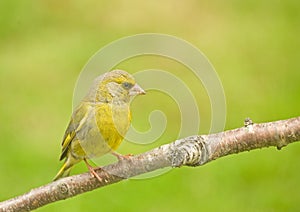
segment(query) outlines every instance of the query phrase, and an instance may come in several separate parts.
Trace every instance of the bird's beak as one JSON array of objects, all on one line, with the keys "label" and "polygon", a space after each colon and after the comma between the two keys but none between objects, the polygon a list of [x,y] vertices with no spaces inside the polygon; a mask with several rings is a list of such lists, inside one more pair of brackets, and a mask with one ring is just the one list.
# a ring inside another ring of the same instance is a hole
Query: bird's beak
[{"label": "bird's beak", "polygon": [[139,95],[143,95],[147,93],[136,83],[129,91],[129,95],[132,96]]}]

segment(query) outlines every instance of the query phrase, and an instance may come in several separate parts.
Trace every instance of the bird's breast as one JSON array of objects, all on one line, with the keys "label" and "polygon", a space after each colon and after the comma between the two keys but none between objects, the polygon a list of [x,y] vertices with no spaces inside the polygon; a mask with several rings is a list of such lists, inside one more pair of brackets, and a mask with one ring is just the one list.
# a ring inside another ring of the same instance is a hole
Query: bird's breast
[{"label": "bird's breast", "polygon": [[128,130],[131,120],[131,116],[130,112],[129,105],[126,104],[122,105],[106,104],[104,105],[98,106],[95,111],[95,114],[97,122],[97,126],[102,136],[104,141],[107,143],[110,148],[115,149],[119,146]]}]

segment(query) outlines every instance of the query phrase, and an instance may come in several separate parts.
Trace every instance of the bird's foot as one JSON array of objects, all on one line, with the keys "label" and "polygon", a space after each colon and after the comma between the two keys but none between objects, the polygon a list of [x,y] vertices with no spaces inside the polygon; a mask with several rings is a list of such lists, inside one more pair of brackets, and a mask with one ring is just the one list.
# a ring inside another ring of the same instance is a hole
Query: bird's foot
[{"label": "bird's foot", "polygon": [[88,168],[90,172],[92,177],[96,177],[101,184],[103,181],[103,179],[96,173],[95,169],[103,169],[101,167],[97,167],[95,168],[90,165],[87,161],[85,158],[84,161],[86,163],[87,167]]},{"label": "bird's foot", "polygon": [[113,152],[110,153],[115,156],[115,158],[116,156],[119,161],[125,160],[127,160],[131,159],[131,157],[135,156],[132,154],[123,155],[113,151]]}]

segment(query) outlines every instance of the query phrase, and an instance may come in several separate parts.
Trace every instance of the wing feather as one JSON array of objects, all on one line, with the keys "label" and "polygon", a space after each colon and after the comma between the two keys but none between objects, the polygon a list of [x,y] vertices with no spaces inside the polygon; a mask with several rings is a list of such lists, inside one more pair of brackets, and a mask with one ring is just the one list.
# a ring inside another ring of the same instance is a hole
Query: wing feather
[{"label": "wing feather", "polygon": [[70,147],[71,142],[73,141],[76,136],[76,134],[82,127],[86,122],[87,118],[88,118],[91,111],[91,104],[90,106],[87,102],[83,102],[73,113],[71,119],[67,128],[64,135],[62,143],[62,152],[60,158],[60,160],[64,159],[66,157]]}]

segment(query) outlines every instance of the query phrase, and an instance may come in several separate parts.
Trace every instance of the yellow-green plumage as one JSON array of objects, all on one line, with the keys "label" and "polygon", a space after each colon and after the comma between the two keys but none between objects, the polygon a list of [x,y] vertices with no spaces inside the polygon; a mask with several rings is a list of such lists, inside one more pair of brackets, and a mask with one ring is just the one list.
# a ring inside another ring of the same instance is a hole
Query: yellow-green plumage
[{"label": "yellow-green plumage", "polygon": [[65,161],[62,167],[54,179],[55,180],[68,175],[72,166],[84,159],[99,157],[105,154],[116,150],[121,143],[130,125],[131,119],[131,115],[129,105],[130,97],[139,94],[144,94],[144,92],[135,82],[132,76],[125,71],[115,70],[98,77],[95,81],[87,95],[73,113],[71,119],[64,136],[62,144],[62,151],[60,160],[65,159]]}]

